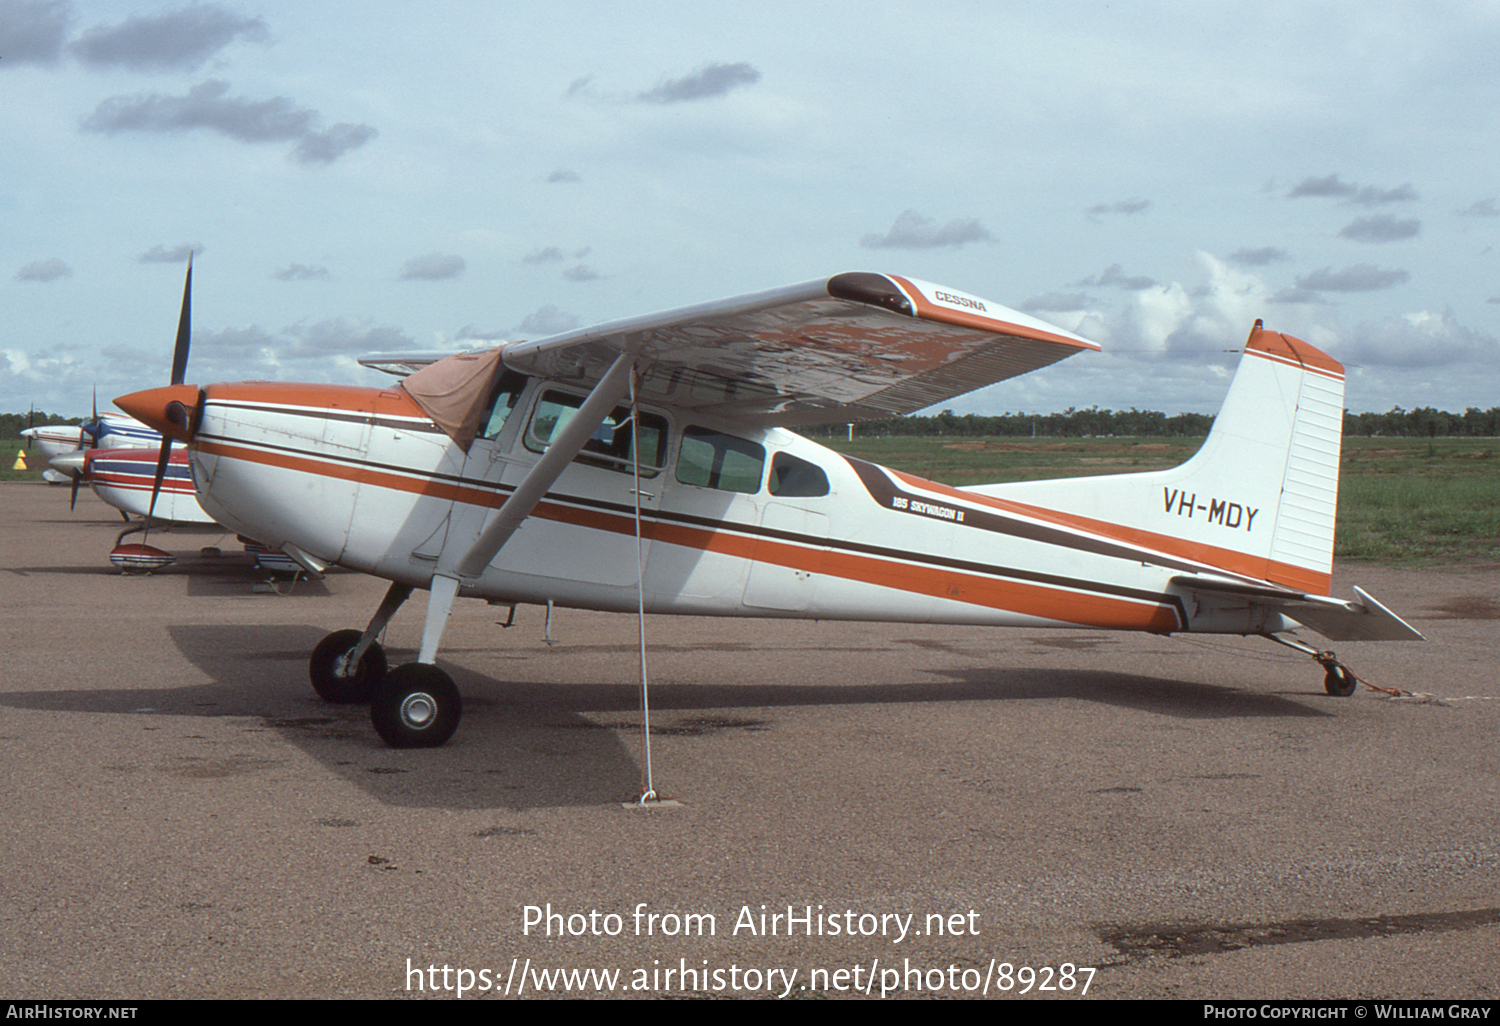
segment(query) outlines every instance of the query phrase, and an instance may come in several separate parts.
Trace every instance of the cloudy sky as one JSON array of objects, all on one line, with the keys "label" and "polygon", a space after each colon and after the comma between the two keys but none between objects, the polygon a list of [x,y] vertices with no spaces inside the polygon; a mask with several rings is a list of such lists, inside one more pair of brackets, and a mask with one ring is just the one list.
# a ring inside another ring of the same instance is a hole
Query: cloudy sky
[{"label": "cloudy sky", "polygon": [[1351,368],[1346,404],[1355,411],[1500,405],[1500,56],[1500,6],[1487,2],[1200,2],[758,3],[427,0],[422,3],[0,0],[0,409],[87,413],[92,386],[105,398],[166,381],[186,255],[196,250],[191,382],[259,377],[376,383],[353,359],[368,352],[472,348],[854,270],[887,271],[946,284],[1048,319],[1105,347],[952,403],[959,412],[1047,411],[1090,406],[1214,412],[1254,319],[1323,347]]}]

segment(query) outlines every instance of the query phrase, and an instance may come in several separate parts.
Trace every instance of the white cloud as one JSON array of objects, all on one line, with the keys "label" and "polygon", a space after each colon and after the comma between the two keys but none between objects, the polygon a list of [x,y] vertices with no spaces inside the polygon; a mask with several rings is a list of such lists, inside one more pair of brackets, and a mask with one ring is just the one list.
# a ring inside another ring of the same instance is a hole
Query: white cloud
[{"label": "white cloud", "polygon": [[203,252],[203,247],[201,243],[168,246],[159,244],[137,257],[137,262],[144,264],[155,263],[186,263],[190,255]]},{"label": "white cloud", "polygon": [[69,48],[83,63],[93,66],[117,65],[139,70],[166,70],[195,67],[237,39],[261,43],[269,41],[268,27],[261,18],[244,18],[214,4],[194,4],[182,9],[158,15],[133,15],[117,25],[96,27],[86,30]]},{"label": "white cloud", "polygon": [[27,264],[17,271],[14,277],[16,281],[50,282],[69,277],[73,274],[72,268],[58,257],[39,261]]},{"label": "white cloud", "polygon": [[1435,313],[1426,310],[1360,325],[1339,349],[1341,357],[1352,363],[1366,366],[1403,369],[1446,367],[1459,374],[1465,366],[1488,374],[1500,361],[1500,344],[1494,336],[1459,324],[1451,311]]},{"label": "white cloud", "polygon": [[1114,214],[1131,215],[1143,213],[1150,209],[1151,201],[1135,198],[1103,204],[1099,204],[1089,207],[1086,212],[1089,217],[1096,219],[1101,216]]},{"label": "white cloud", "polygon": [[1297,288],[1317,292],[1367,292],[1392,288],[1409,280],[1410,276],[1407,271],[1399,269],[1383,269],[1361,263],[1336,271],[1328,267],[1296,277]]},{"label": "white cloud", "polygon": [[1339,231],[1339,237],[1366,243],[1379,243],[1404,240],[1417,236],[1420,230],[1420,221],[1416,219],[1396,219],[1389,215],[1382,214],[1357,218]]},{"label": "white cloud", "polygon": [[457,278],[463,273],[467,262],[460,256],[432,253],[407,259],[400,276],[402,280],[445,280]]},{"label": "white cloud", "polygon": [[58,63],[66,35],[72,18],[71,5],[67,0],[0,0],[0,69],[28,64],[53,65]]},{"label": "white cloud", "polygon": [[1187,292],[1179,283],[1139,291],[1133,294],[1113,334],[1121,346],[1159,352],[1168,350],[1171,338],[1193,316],[1193,304]]},{"label": "white cloud", "polygon": [[906,210],[897,217],[891,229],[885,235],[867,234],[860,239],[860,246],[868,248],[923,249],[961,246],[971,242],[990,241],[991,237],[976,218],[959,218],[941,225],[913,210]]},{"label": "white cloud", "polygon": [[326,267],[305,265],[298,263],[293,263],[273,273],[273,278],[282,281],[294,281],[325,280],[330,277],[330,273]]},{"label": "white cloud", "polygon": [[102,101],[82,123],[84,131],[113,135],[123,132],[167,133],[205,129],[245,143],[295,142],[292,158],[302,163],[328,163],[379,135],[372,126],[341,123],[325,130],[317,127],[320,117],[317,111],[294,104],[290,99],[280,96],[261,101],[229,96],[230,84],[222,80],[209,80],[192,87],[185,95],[175,96],[156,93],[112,97]]},{"label": "white cloud", "polygon": [[686,76],[665,81],[653,89],[638,95],[643,102],[665,104],[692,101],[720,97],[737,88],[754,84],[760,80],[762,74],[748,63],[741,62],[732,64],[711,63]]},{"label": "white cloud", "polygon": [[521,332],[531,337],[544,337],[568,331],[581,326],[578,318],[561,310],[553,304],[547,304],[527,316],[518,327]]}]

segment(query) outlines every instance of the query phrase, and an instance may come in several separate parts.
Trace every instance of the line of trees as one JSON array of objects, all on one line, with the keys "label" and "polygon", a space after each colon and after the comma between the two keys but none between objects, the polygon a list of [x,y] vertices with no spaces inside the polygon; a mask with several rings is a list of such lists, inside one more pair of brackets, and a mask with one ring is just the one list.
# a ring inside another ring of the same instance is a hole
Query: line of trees
[{"label": "line of trees", "polygon": [[1346,411],[1344,418],[1344,432],[1351,435],[1394,437],[1494,437],[1500,434],[1500,406],[1484,410],[1470,407],[1461,415],[1426,407],[1410,410],[1395,407],[1387,413],[1369,413],[1353,414]]},{"label": "line of trees", "polygon": [[32,426],[45,426],[59,424],[79,424],[81,417],[65,418],[59,415],[45,413],[41,411],[17,413],[0,413],[0,437],[17,437],[20,431]]},{"label": "line of trees", "polygon": [[[1069,409],[1060,413],[1040,414],[1007,413],[998,415],[955,414],[950,409],[933,416],[911,416],[861,422],[855,426],[856,436],[1033,437],[1064,438],[1108,436],[1194,437],[1206,435],[1213,422],[1212,416],[1188,413],[1169,416],[1161,412],[1136,410],[1116,411],[1092,407],[1085,410]],[[844,437],[848,428],[841,425],[828,425],[813,429],[811,433],[824,437]]]},{"label": "line of trees", "polygon": [[[1205,437],[1214,422],[1214,416],[1188,413],[1169,416],[1161,412],[1136,410],[1116,411],[1093,407],[1046,414],[955,415],[951,409],[931,416],[911,416],[861,422],[855,426],[856,436],[875,437],[905,436],[1074,438],[1110,436]],[[1344,413],[1344,434],[1371,437],[1500,437],[1500,406],[1482,410],[1470,407],[1462,415],[1424,407],[1410,411],[1397,407],[1386,413]],[[844,437],[848,431],[845,425],[824,425],[809,432],[819,437]]]},{"label": "line of trees", "polygon": [[[861,422],[855,428],[857,436],[1043,437],[1056,438],[1115,436],[1197,437],[1206,436],[1215,418],[1209,415],[1186,413],[1169,416],[1161,412],[1136,410],[1117,411],[1093,407],[1046,414],[955,415],[950,409],[933,416],[913,416]],[[1371,437],[1500,437],[1500,406],[1482,410],[1471,406],[1460,415],[1427,407],[1407,410],[1398,406],[1385,413],[1344,413],[1344,434]],[[78,424],[80,419],[39,412],[0,413],[0,437],[14,437],[31,425]],[[843,437],[848,429],[843,425],[823,425],[806,432],[818,437]]]}]

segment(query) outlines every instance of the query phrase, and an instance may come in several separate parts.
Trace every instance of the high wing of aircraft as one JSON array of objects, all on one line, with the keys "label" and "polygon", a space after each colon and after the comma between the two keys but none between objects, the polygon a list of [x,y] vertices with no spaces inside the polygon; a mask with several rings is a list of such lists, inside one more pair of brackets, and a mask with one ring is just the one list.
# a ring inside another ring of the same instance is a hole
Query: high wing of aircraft
[{"label": "high wing of aircraft", "polygon": [[[1364,592],[1343,600],[1329,597],[1342,409],[1343,367],[1313,346],[1255,325],[1221,413],[1200,453],[1175,471],[959,490],[840,455],[788,430],[801,425],[903,415],[1098,346],[1088,340],[971,294],[893,275],[854,273],[428,362],[388,389],[261,383],[173,385],[120,398],[121,408],[187,446],[201,505],[223,525],[281,548],[311,570],[335,563],[392,581],[367,627],[333,632],[312,652],[309,674],[318,693],[333,701],[369,701],[375,729],[392,746],[442,745],[458,725],[462,699],[435,659],[456,598],[660,613],[1265,635],[1319,658],[1330,693],[1351,694],[1356,678],[1334,658],[1286,635],[1301,625],[1334,639],[1420,639],[1420,635]],[[430,592],[417,661],[389,670],[377,638],[399,606],[418,588]],[[186,364],[186,331],[180,329],[175,366]]]}]

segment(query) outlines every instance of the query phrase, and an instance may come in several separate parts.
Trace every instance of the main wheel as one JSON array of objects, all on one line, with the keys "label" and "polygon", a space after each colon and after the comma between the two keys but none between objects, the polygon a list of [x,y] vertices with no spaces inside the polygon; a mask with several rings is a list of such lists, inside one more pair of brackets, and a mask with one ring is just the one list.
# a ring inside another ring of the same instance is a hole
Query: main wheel
[{"label": "main wheel", "polygon": [[378,643],[371,643],[356,667],[346,667],[346,658],[358,644],[363,632],[352,628],[328,634],[315,648],[309,660],[309,675],[313,688],[323,700],[336,704],[369,703],[375,685],[387,674],[387,663],[383,650]]},{"label": "main wheel", "polygon": [[445,743],[454,733],[462,713],[462,702],[456,685],[445,672],[431,664],[410,663],[395,668],[376,686],[371,702],[371,717],[375,730],[388,745],[395,748],[437,747]]},{"label": "main wheel", "polygon": [[1330,695],[1338,697],[1348,697],[1355,693],[1357,686],[1357,679],[1351,671],[1341,663],[1334,663],[1327,668],[1325,679],[1325,691]]}]

